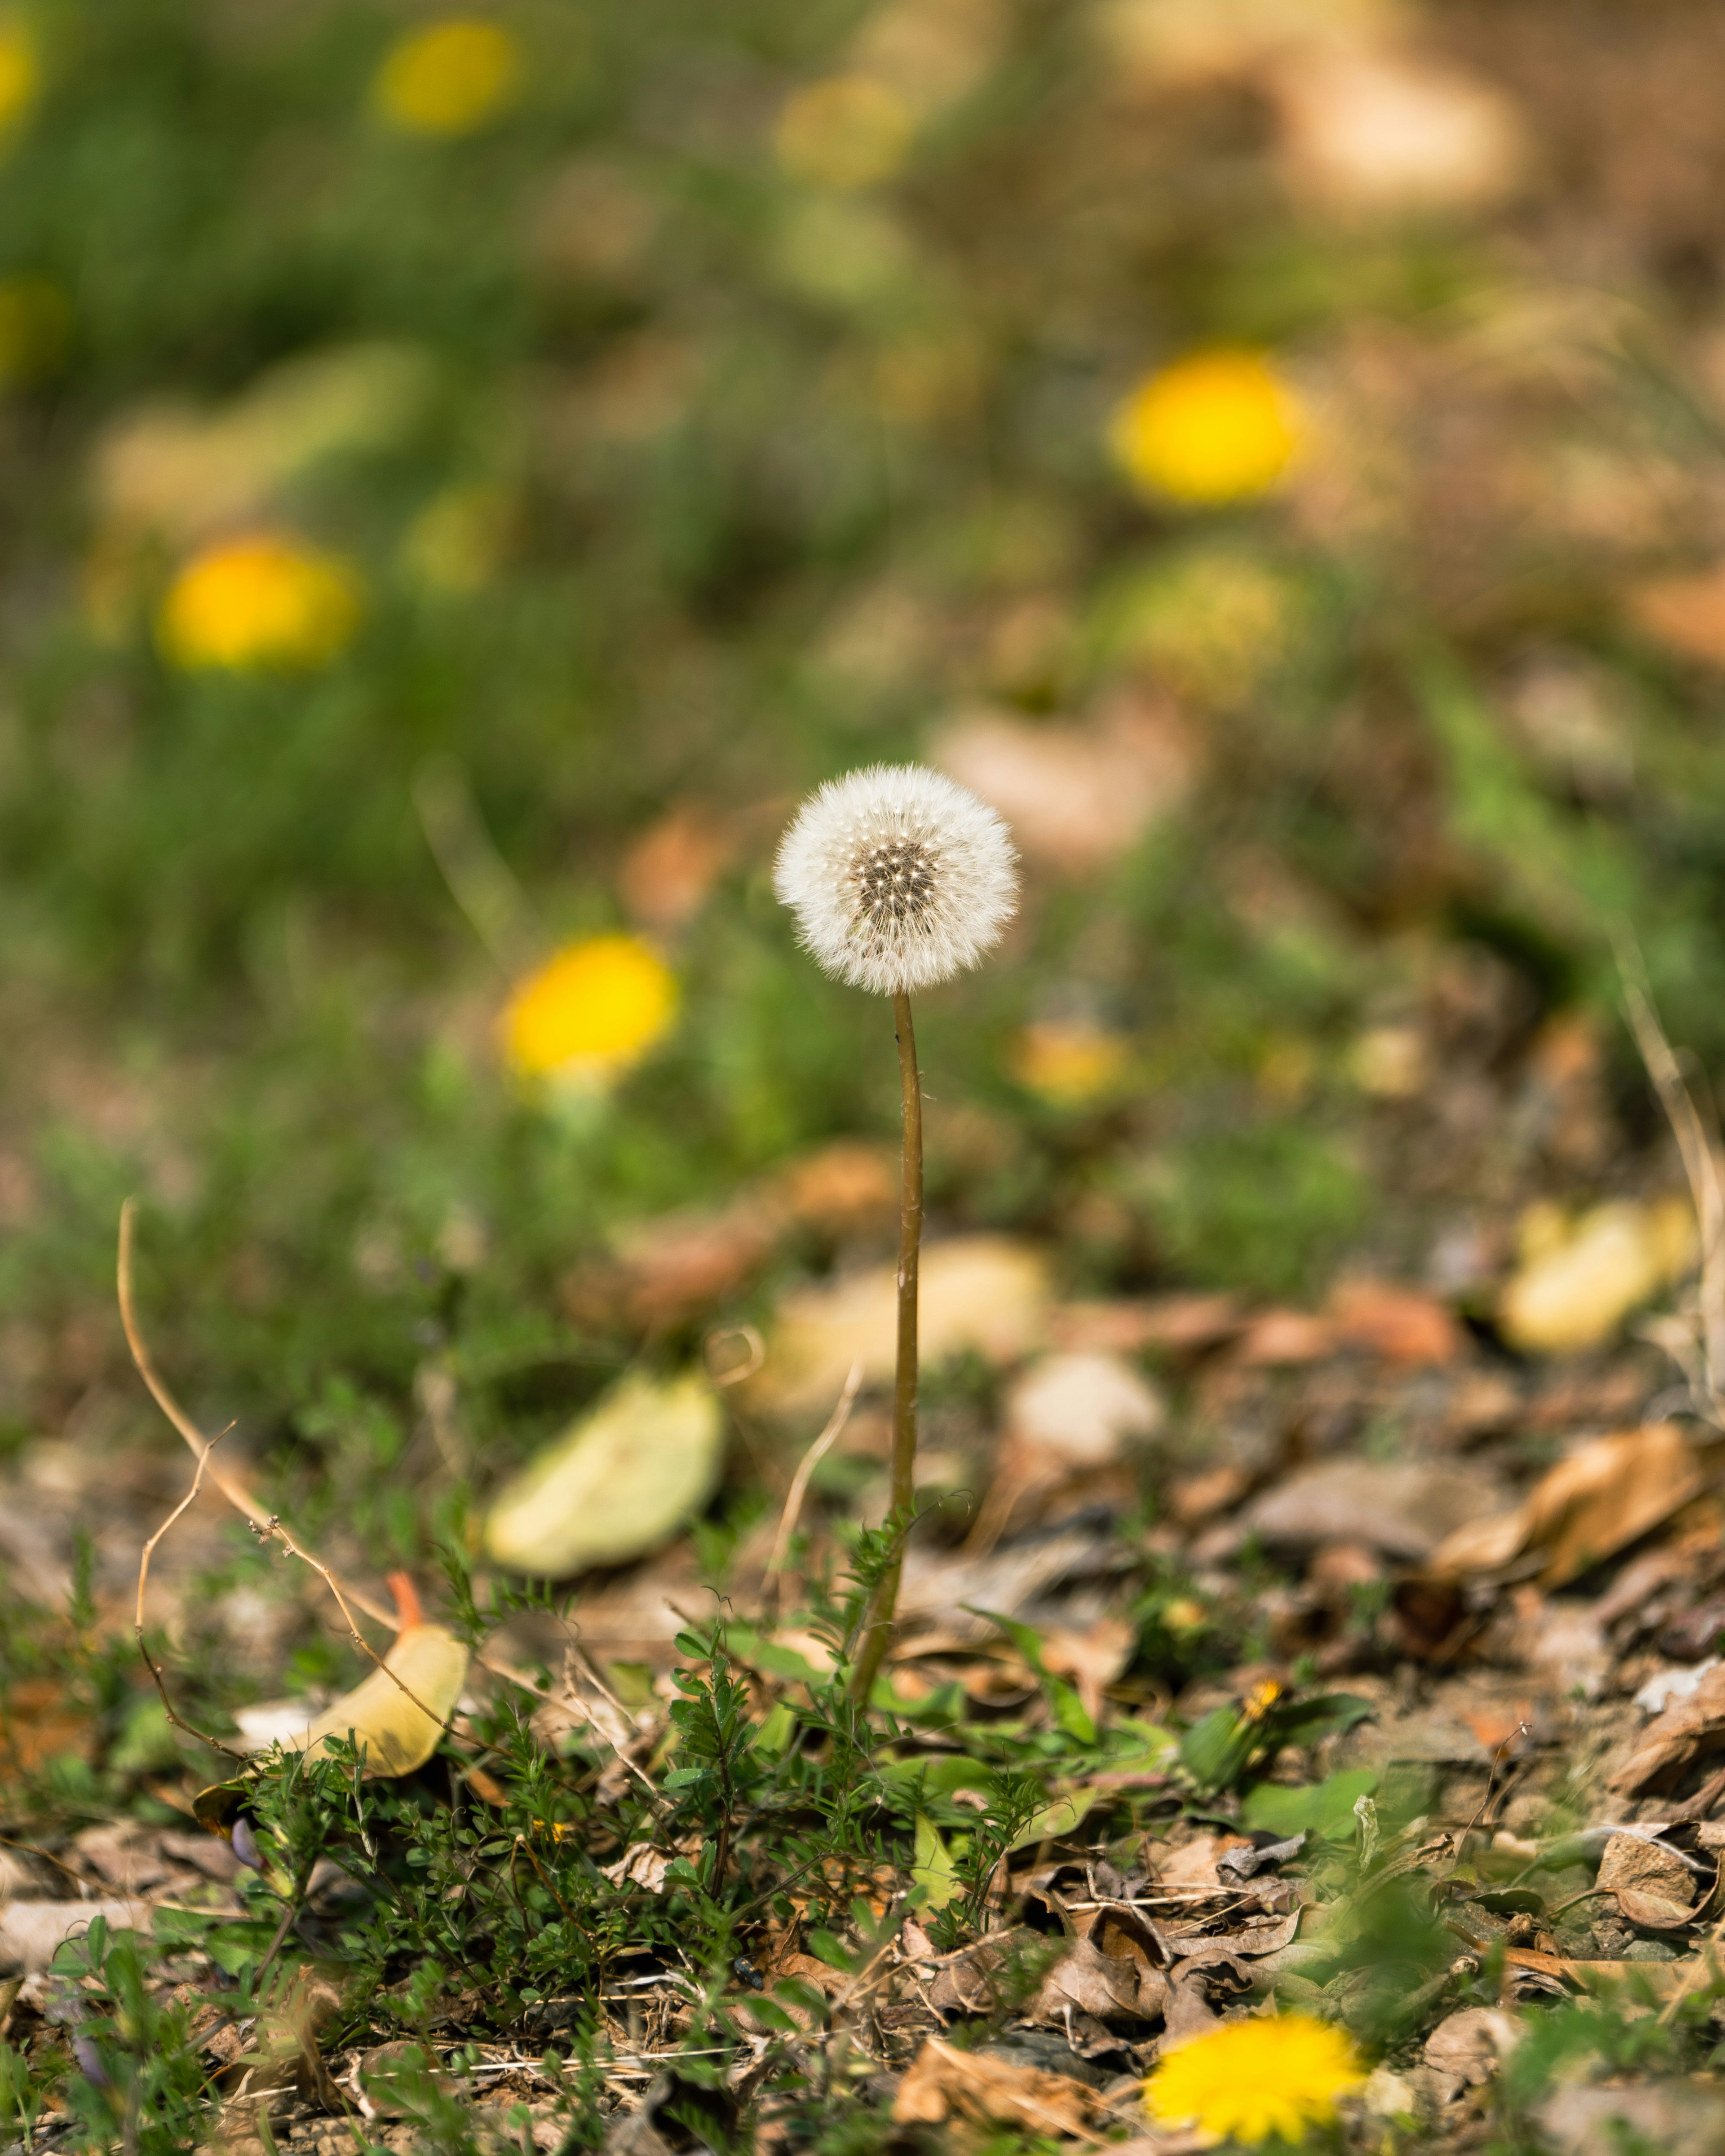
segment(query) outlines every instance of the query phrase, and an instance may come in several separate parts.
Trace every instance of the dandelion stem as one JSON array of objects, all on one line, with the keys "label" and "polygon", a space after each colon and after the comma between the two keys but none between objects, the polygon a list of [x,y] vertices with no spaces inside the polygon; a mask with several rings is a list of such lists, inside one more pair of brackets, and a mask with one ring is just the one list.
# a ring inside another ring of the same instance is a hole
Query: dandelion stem
[{"label": "dandelion stem", "polygon": [[901,990],[892,998],[901,1080],[902,1133],[900,1252],[897,1281],[897,1325],[889,1519],[898,1528],[900,1541],[870,1599],[852,1683],[852,1698],[865,1706],[891,1638],[902,1564],[902,1541],[914,1506],[918,1395],[918,1277],[923,1208],[923,1171],[921,1086],[909,995]]}]

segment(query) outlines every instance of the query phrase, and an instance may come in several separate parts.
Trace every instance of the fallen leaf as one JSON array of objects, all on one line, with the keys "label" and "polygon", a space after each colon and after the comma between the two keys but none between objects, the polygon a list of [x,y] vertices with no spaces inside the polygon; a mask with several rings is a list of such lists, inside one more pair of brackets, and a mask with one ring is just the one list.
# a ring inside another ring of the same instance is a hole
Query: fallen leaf
[{"label": "fallen leaf", "polygon": [[1051,1465],[1090,1468],[1120,1459],[1128,1441],[1155,1436],[1166,1419],[1166,1406],[1160,1395],[1138,1371],[1117,1356],[1091,1353],[1050,1355],[1031,1367],[1009,1388],[1004,1405],[1006,1428],[1014,1437],[1037,1449]]},{"label": "fallen leaf", "polygon": [[326,1753],[330,1740],[352,1738],[366,1753],[366,1778],[403,1775],[422,1765],[434,1753],[465,1685],[470,1659],[468,1648],[444,1626],[421,1623],[404,1627],[377,1669],[311,1722],[297,1739],[284,1740],[284,1748],[314,1757]]},{"label": "fallen leaf", "polygon": [[64,1685],[57,1677],[28,1678],[9,1686],[0,1702],[0,1768],[8,1776],[35,1774],[53,1758],[64,1755],[88,1759],[94,1752],[97,1732],[92,1718],[68,1700]]},{"label": "fallen leaf", "polygon": [[1608,1777],[1608,1786],[1625,1795],[1638,1795],[1653,1788],[1670,1788],[1692,1761],[1725,1745],[1725,1664],[1710,1671],[1694,1691],[1674,1703],[1649,1725],[1628,1758]]},{"label": "fallen leaf", "polygon": [[1564,1353],[1590,1348],[1610,1337],[1630,1312],[1678,1280],[1692,1262],[1697,1245],[1694,1214],[1686,1199],[1673,1197],[1652,1204],[1617,1200],[1594,1209],[1558,1233],[1550,1245],[1527,1259],[1503,1290],[1498,1309],[1499,1324],[1510,1344],[1525,1353]]},{"label": "fallen leaf", "polygon": [[1392,1557],[1414,1560],[1427,1557],[1466,1522],[1491,1513],[1502,1497],[1501,1486],[1478,1471],[1414,1461],[1380,1462],[1344,1457],[1297,1471],[1252,1500],[1240,1516],[1245,1527],[1278,1547],[1307,1549],[1340,1541],[1362,1543]]},{"label": "fallen leaf", "polygon": [[1430,2033],[1424,2047],[1425,2062],[1472,2086],[1482,2086],[1495,2072],[1524,2033],[1512,2016],[1498,2008],[1469,2008],[1449,2015]]},{"label": "fallen leaf", "polygon": [[1190,790],[1196,770],[1196,751],[1170,708],[1134,699],[1115,705],[1101,719],[1086,724],[1037,723],[990,712],[961,719],[937,737],[931,760],[1001,812],[1028,860],[1071,875],[1099,869],[1129,849],[1151,825],[1175,814]]},{"label": "fallen leaf", "polygon": [[1558,2156],[1619,2156],[1626,2148],[1659,2150],[1661,2156],[1714,2156],[1725,2143],[1725,2092],[1705,2081],[1645,2080],[1619,2087],[1563,2086],[1544,2098],[1532,2112],[1543,2143]]},{"label": "fallen leaf", "polygon": [[891,2114],[896,2125],[942,2124],[953,2116],[1014,2127],[1032,2133],[1086,2134],[1093,2102],[1089,2089],[1070,2077],[957,2049],[937,2036],[927,2038],[899,2085]]},{"label": "fallen leaf", "polygon": [[630,845],[618,870],[618,890],[624,906],[641,927],[663,932],[683,927],[699,913],[716,880],[737,850],[735,835],[716,818],[697,805],[684,804],[673,809],[646,829]]},{"label": "fallen leaf", "polygon": [[[893,1375],[896,1336],[896,1268],[887,1265],[829,1286],[795,1290],[783,1298],[768,1336],[766,1363],[747,1388],[752,1401],[770,1412],[787,1415],[831,1408],[855,1360],[862,1359],[865,1383],[888,1383]],[[1035,1246],[1003,1237],[977,1235],[925,1246],[921,1267],[920,1343],[925,1369],[968,1350],[996,1364],[1015,1362],[1043,1343],[1048,1330],[1050,1301],[1047,1259]]]},{"label": "fallen leaf", "polygon": [[1635,1540],[1678,1510],[1702,1487],[1704,1478],[1695,1455],[1675,1424],[1661,1423],[1592,1440],[1549,1470],[1518,1507],[1454,1529],[1430,1556],[1430,1570],[1442,1578],[1497,1571],[1537,1551],[1544,1554],[1538,1580],[1547,1588],[1559,1586]]},{"label": "fallen leaf", "polygon": [[[1168,1987],[1158,1971],[1141,1971],[1135,1959],[1104,1953],[1089,1938],[1077,1938],[1048,1972],[1028,2010],[1028,2018],[1047,2026],[1063,2026],[1070,2009],[1088,2013],[1099,2020],[1153,2019],[1162,2013]],[[1147,1999],[1144,1975],[1150,1978]]]},{"label": "fallen leaf", "polygon": [[900,1194],[901,1168],[896,1148],[857,1140],[844,1140],[821,1147],[790,1162],[773,1178],[771,1202],[785,1222],[837,1237],[895,1218]]},{"label": "fallen leaf", "polygon": [[624,1321],[643,1330],[672,1326],[740,1291],[772,1250],[778,1230],[777,1219],[758,1199],[747,1193],[721,1211],[690,1209],[619,1230],[614,1239],[618,1270],[602,1282],[588,1283],[578,1276],[571,1286],[570,1301],[578,1313],[595,1290],[613,1303]]},{"label": "fallen leaf", "polygon": [[958,1871],[937,1827],[920,1812],[915,1819],[914,1856],[910,1874],[915,1885],[923,1891],[923,1906],[934,1910],[944,1908],[962,1892]]},{"label": "fallen leaf", "polygon": [[1244,1322],[1237,1297],[1229,1293],[1183,1294],[1139,1301],[1082,1301],[1062,1305],[1052,1313],[1051,1336],[1054,1346],[1066,1352],[1133,1354],[1152,1348],[1178,1351],[1199,1351],[1235,1336]]},{"label": "fallen leaf", "polygon": [[1506,1968],[1527,1969],[1568,1983],[1584,1991],[1605,1994],[1630,1978],[1651,1989],[1656,1997],[1668,2000],[1673,1994],[1684,1995],[1715,1980],[1710,1956],[1692,1954],[1668,1963],[1566,1958],[1532,1949],[1511,1947],[1504,1952]]},{"label": "fallen leaf", "polygon": [[493,1560],[518,1571],[562,1578],[593,1567],[625,1563],[667,1540],[706,1502],[716,1482],[722,1459],[723,1424],[717,1399],[705,1379],[695,1373],[666,1381],[638,1372],[625,1377],[601,1402],[507,1481],[491,1506],[485,1527],[485,1548]]},{"label": "fallen leaf", "polygon": [[1323,1316],[1291,1309],[1272,1309],[1261,1313],[1251,1322],[1237,1351],[1239,1359],[1248,1366],[1302,1364],[1322,1360],[1337,1352],[1340,1339],[1333,1322]]},{"label": "fallen leaf", "polygon": [[1633,584],[1625,595],[1625,608],[1632,622],[1681,656],[1725,668],[1725,562],[1717,562],[1695,572],[1654,578]]},{"label": "fallen leaf", "polygon": [[151,1926],[149,1904],[132,1898],[76,1902],[39,1901],[13,1902],[0,1905],[0,1972],[32,1972],[47,1968],[58,1948],[68,1939],[83,1935],[94,1920],[100,1917],[112,1931],[129,1929],[147,1933]]},{"label": "fallen leaf", "polygon": [[659,1850],[646,1842],[632,1845],[614,1863],[600,1867],[603,1875],[619,1886],[634,1885],[655,1896],[661,1892],[670,1865],[674,1860],[673,1852]]},{"label": "fallen leaf", "polygon": [[1685,1928],[1696,1920],[1693,1910],[1686,1905],[1662,1896],[1622,1887],[1615,1897],[1619,1911],[1625,1921],[1640,1928],[1668,1930]]},{"label": "fallen leaf", "polygon": [[1456,1359],[1464,1347],[1466,1335],[1450,1312],[1435,1298],[1418,1291],[1368,1278],[1338,1282],[1327,1301],[1327,1311],[1342,1344],[1405,1365],[1443,1364]]},{"label": "fallen leaf", "polygon": [[1414,51],[1338,41],[1299,49],[1271,73],[1268,87],[1281,118],[1282,167],[1291,191],[1322,208],[1371,213],[1476,207],[1501,198],[1517,187],[1527,166],[1525,136],[1518,112],[1500,90],[1478,78]]}]

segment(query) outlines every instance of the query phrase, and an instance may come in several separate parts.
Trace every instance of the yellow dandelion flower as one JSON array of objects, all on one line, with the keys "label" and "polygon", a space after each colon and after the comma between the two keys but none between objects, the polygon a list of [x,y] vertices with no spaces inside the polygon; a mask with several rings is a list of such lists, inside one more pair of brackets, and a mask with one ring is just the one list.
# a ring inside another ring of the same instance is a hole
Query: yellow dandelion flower
[{"label": "yellow dandelion flower", "polygon": [[157,623],[163,652],[175,664],[188,669],[222,668],[318,667],[329,663],[349,642],[358,624],[361,591],[357,576],[345,563],[291,539],[264,532],[219,542],[205,548],[182,567],[168,590]]},{"label": "yellow dandelion flower", "polygon": [[1333,2119],[1338,2098],[1364,2084],[1365,2076],[1352,2043],[1343,2031],[1308,2015],[1288,2014],[1228,2023],[1178,2047],[1161,2061],[1145,2084],[1145,2102],[1153,2117],[1164,2124],[1194,2123],[1207,2133],[1249,2143],[1260,2143],[1275,2138],[1298,2143],[1310,2128]]},{"label": "yellow dandelion flower", "polygon": [[602,1084],[633,1065],[666,1033],[676,1013],[677,989],[675,977],[651,949],[634,937],[614,932],[578,942],[562,949],[516,987],[502,1016],[502,1036],[509,1060],[523,1075]]},{"label": "yellow dandelion flower", "polygon": [[1296,398],[1262,353],[1243,350],[1218,350],[1194,354],[1147,377],[1116,410],[1110,429],[1110,444],[1116,459],[1134,484],[1145,490],[1194,504],[1220,504],[1262,493],[1281,477],[1299,446],[1302,418]]},{"label": "yellow dandelion flower", "polygon": [[475,131],[499,116],[514,100],[524,73],[521,44],[503,25],[477,17],[451,17],[403,36],[389,49],[374,82],[375,106],[388,122],[405,133],[454,137]]},{"label": "yellow dandelion flower", "polygon": [[1113,1091],[1127,1070],[1130,1045],[1121,1036],[1089,1024],[1048,1021],[1026,1025],[1016,1038],[1010,1062],[1014,1075],[1026,1089],[1057,1106],[1083,1106]]},{"label": "yellow dandelion flower", "polygon": [[782,167],[793,177],[811,185],[843,192],[865,188],[890,177],[904,163],[915,129],[915,116],[902,97],[888,85],[865,74],[832,76],[794,91],[780,110],[773,144]]},{"label": "yellow dandelion flower", "polygon": [[0,131],[8,131],[20,121],[34,101],[39,87],[39,69],[34,42],[25,23],[18,15],[0,13]]}]

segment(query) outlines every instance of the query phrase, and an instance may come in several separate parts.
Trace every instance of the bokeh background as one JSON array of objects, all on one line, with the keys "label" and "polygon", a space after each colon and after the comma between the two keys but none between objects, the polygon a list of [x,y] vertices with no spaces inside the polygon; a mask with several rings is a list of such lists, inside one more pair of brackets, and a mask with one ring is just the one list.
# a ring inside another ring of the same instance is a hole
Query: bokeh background
[{"label": "bokeh background", "polygon": [[140,1289],[159,1359],[308,1532],[418,1559],[485,1488],[624,1366],[681,1367],[716,1324],[765,1321],[786,1285],[887,1250],[896,1073],[885,1009],[817,976],[770,892],[773,843],[805,788],[860,762],[929,759],[1001,805],[1026,859],[1024,911],[999,963],[923,1004],[933,1229],[1004,1233],[1042,1250],[1068,1297],[1216,1289],[1315,1308],[1345,1272],[1423,1286],[1491,1333],[1532,1219],[1667,1190],[1674,1173],[1619,1006],[1617,939],[1642,954],[1670,1031],[1708,1070],[1725,1049],[1725,25],[1699,3],[1373,5],[1370,0],[519,1],[465,14],[362,0],[44,0],[0,13],[0,1440],[38,1490],[115,1491],[159,1430],[130,1372],[111,1301],[118,1205],[140,1194]]}]

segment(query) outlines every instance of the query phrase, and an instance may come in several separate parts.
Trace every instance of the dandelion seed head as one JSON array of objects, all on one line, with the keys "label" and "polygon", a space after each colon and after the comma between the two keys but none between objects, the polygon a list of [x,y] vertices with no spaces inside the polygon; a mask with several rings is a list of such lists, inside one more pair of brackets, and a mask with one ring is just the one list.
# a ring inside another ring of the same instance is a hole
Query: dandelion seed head
[{"label": "dandelion seed head", "polygon": [[807,801],[782,840],[775,870],[776,894],[796,916],[800,941],[824,970],[850,985],[887,995],[932,986],[975,964],[998,941],[1016,905],[1015,853],[1006,828],[994,811],[948,778],[922,767],[875,766],[830,782]]}]

